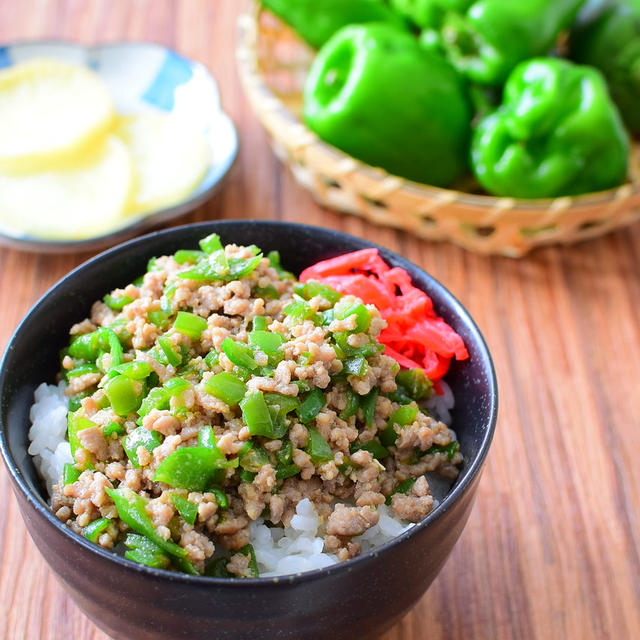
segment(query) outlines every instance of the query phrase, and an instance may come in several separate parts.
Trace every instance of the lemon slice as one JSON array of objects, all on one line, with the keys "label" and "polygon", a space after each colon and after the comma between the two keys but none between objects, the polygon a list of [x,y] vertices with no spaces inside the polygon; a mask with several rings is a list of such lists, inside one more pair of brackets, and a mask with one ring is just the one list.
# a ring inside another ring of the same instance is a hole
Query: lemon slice
[{"label": "lemon slice", "polygon": [[53,60],[38,59],[13,66],[0,72],[0,170],[25,172],[53,168],[59,168],[84,147],[93,145],[106,131],[112,123],[114,115],[112,100],[105,84],[98,75],[85,68]]},{"label": "lemon slice", "polygon": [[121,224],[130,207],[133,187],[133,168],[130,153],[122,141],[111,134],[94,152],[84,157],[83,162],[75,167],[29,174],[0,173],[0,225],[37,237],[52,239],[80,239],[95,236],[111,230]]},{"label": "lemon slice", "polygon": [[120,117],[116,131],[129,146],[134,162],[137,184],[134,205],[135,211],[144,212],[169,207],[185,199],[201,182],[210,164],[210,152],[204,134],[179,117],[161,114],[150,113],[146,114]]}]

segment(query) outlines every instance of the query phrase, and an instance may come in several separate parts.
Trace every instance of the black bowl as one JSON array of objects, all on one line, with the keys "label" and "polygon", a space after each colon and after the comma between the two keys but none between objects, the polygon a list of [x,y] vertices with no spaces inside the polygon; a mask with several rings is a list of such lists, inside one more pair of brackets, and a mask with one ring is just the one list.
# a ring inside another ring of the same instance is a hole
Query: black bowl
[{"label": "black bowl", "polygon": [[383,259],[410,272],[415,284],[430,294],[437,310],[465,340],[471,360],[454,364],[447,378],[457,400],[452,414],[465,462],[456,484],[438,507],[414,528],[376,550],[339,565],[298,575],[248,580],[201,578],[155,570],[130,562],[91,543],[58,522],[45,502],[45,492],[27,450],[28,415],[35,388],[43,381],[53,381],[58,368],[58,351],[67,343],[69,326],[87,316],[92,302],[145,271],[148,258],[197,246],[198,239],[217,231],[225,243],[256,244],[266,250],[279,249],[284,266],[295,273],[318,260],[374,245],[365,241],[336,231],[295,224],[257,221],[232,221],[189,225],[154,233],[111,249],[72,271],[39,300],[20,325],[9,343],[0,370],[1,418],[0,445],[26,527],[43,556],[87,616],[114,638],[143,640],[185,638],[249,639],[270,638],[353,640],[374,637],[393,625],[422,595],[443,566],[468,519],[483,464],[492,439],[497,413],[496,379],[491,359],[479,330],[460,303],[438,282],[402,257],[380,247]]}]

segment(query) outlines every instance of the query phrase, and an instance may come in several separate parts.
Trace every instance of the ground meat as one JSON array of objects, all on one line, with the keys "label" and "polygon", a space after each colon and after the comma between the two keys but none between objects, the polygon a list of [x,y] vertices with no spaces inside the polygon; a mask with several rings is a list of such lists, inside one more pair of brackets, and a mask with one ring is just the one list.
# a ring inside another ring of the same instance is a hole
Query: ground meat
[{"label": "ground meat", "polygon": [[192,529],[182,533],[179,544],[187,551],[187,559],[194,564],[202,571],[205,560],[213,555],[215,548],[214,544],[207,536]]},{"label": "ground meat", "polygon": [[257,376],[250,379],[247,384],[248,389],[279,393],[288,396],[297,396],[298,392],[298,387],[291,383],[291,376],[292,370],[296,368],[296,363],[293,361],[281,361],[277,366],[274,373],[274,377],[261,377]]},{"label": "ground meat", "polygon": [[416,420],[410,425],[400,427],[396,426],[395,429],[398,435],[395,445],[398,450],[403,450],[419,448],[422,451],[426,451],[433,445],[434,441],[432,427],[437,422],[422,413],[418,413]]},{"label": "ground meat", "polygon": [[82,335],[93,332],[97,328],[95,324],[88,319],[86,319],[81,322],[74,324],[71,328],[69,332],[72,336],[78,335]]},{"label": "ground meat", "polygon": [[98,384],[102,378],[102,373],[88,373],[82,375],[71,377],[65,391],[65,395],[72,396],[82,392]]},{"label": "ground meat", "polygon": [[417,522],[424,518],[432,510],[434,503],[433,497],[429,492],[428,484],[425,477],[421,476],[413,486],[410,494],[397,493],[392,496],[391,501],[391,506],[394,513],[398,518],[412,522]]},{"label": "ground meat", "polygon": [[379,519],[379,514],[368,507],[348,507],[342,504],[338,504],[329,518],[326,530],[328,535],[343,536],[354,536],[359,535],[377,523]]},{"label": "ground meat", "polygon": [[90,319],[92,323],[97,326],[107,326],[115,321],[115,314],[103,301],[95,301],[92,306]]},{"label": "ground meat", "polygon": [[106,488],[113,488],[112,484],[106,476],[99,472],[84,471],[80,476],[76,482],[64,486],[63,490],[63,494],[68,497],[74,499],[73,506],[73,512],[76,516],[76,522],[80,527],[84,527],[97,517],[101,517],[100,508],[107,506],[113,503],[105,491]]},{"label": "ground meat", "polygon": [[229,562],[226,566],[227,570],[238,577],[249,577],[250,573],[249,568],[250,558],[243,554],[237,553],[232,555]]},{"label": "ground meat", "polygon": [[172,416],[168,410],[163,410],[153,409],[143,418],[142,425],[147,429],[156,431],[166,436],[175,435],[180,427],[180,422],[176,417]]},{"label": "ground meat", "polygon": [[108,444],[100,428],[96,426],[84,429],[78,432],[78,438],[83,447],[95,455],[96,459],[101,461],[106,460],[109,456],[109,449]]}]

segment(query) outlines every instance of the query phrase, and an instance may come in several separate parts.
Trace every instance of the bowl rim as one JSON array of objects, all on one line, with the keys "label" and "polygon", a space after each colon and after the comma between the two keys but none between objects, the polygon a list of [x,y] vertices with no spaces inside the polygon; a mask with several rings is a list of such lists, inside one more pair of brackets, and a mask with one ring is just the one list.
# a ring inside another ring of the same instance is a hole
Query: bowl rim
[{"label": "bowl rim", "polygon": [[498,393],[496,371],[486,342],[474,320],[456,297],[443,285],[423,269],[400,255],[380,245],[344,232],[306,224],[280,221],[249,219],[229,220],[192,223],[158,231],[133,239],[106,250],[84,262],[62,277],[36,301],[16,328],[8,342],[0,364],[0,395],[4,390],[8,373],[6,369],[8,357],[24,326],[28,324],[46,302],[57,295],[59,288],[68,280],[76,276],[88,267],[96,265],[108,258],[140,245],[151,247],[156,239],[188,231],[202,229],[204,235],[215,232],[224,233],[226,229],[241,225],[252,224],[278,229],[292,228],[312,233],[327,233],[364,248],[377,248],[385,258],[391,257],[401,268],[417,269],[449,303],[451,312],[462,318],[488,369],[489,401],[489,418],[476,457],[469,467],[465,468],[463,477],[428,515],[406,531],[380,546],[349,560],[318,569],[272,577],[244,578],[217,578],[205,576],[193,576],[138,564],[90,542],[57,519],[51,509],[41,497],[32,493],[20,471],[7,440],[4,419],[0,414],[0,452],[15,488],[19,489],[31,507],[60,532],[102,559],[116,563],[126,570],[141,572],[150,578],[194,585],[239,588],[298,584],[343,571],[349,572],[357,567],[387,552],[442,517],[467,490],[479,474],[486,458],[495,432],[498,409]]},{"label": "bowl rim", "polygon": [[227,156],[221,164],[217,177],[203,191],[198,192],[207,181],[207,175],[203,176],[190,195],[175,204],[145,213],[130,215],[124,218],[121,224],[113,229],[94,236],[80,239],[47,239],[21,232],[17,229],[0,225],[0,244],[20,250],[53,253],[61,253],[77,251],[86,251],[105,247],[112,248],[114,243],[125,240],[137,232],[147,231],[185,215],[208,201],[217,191],[228,176],[238,157],[239,145],[238,133],[233,120],[223,108],[219,83],[207,65],[162,43],[149,40],[121,39],[100,43],[86,44],[76,39],[55,38],[25,38],[0,43],[2,49],[16,47],[25,48],[46,46],[79,49],[90,55],[95,51],[120,47],[150,47],[173,54],[185,60],[195,69],[202,73],[211,83],[215,92],[217,108],[216,118],[224,123],[231,135],[233,143]]}]

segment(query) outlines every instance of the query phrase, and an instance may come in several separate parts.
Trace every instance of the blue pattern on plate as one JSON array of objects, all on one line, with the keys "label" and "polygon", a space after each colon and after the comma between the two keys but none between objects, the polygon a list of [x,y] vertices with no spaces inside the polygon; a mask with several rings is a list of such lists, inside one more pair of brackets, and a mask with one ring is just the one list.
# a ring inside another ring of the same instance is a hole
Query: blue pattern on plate
[{"label": "blue pattern on plate", "polygon": [[193,76],[193,72],[192,65],[185,59],[173,52],[168,52],[163,63],[156,76],[149,87],[142,96],[143,100],[163,110],[168,111],[173,110],[175,103],[175,92],[178,87],[188,82]]},{"label": "blue pattern on plate", "polygon": [[0,68],[11,66],[12,63],[8,47],[4,46],[0,46]]}]

